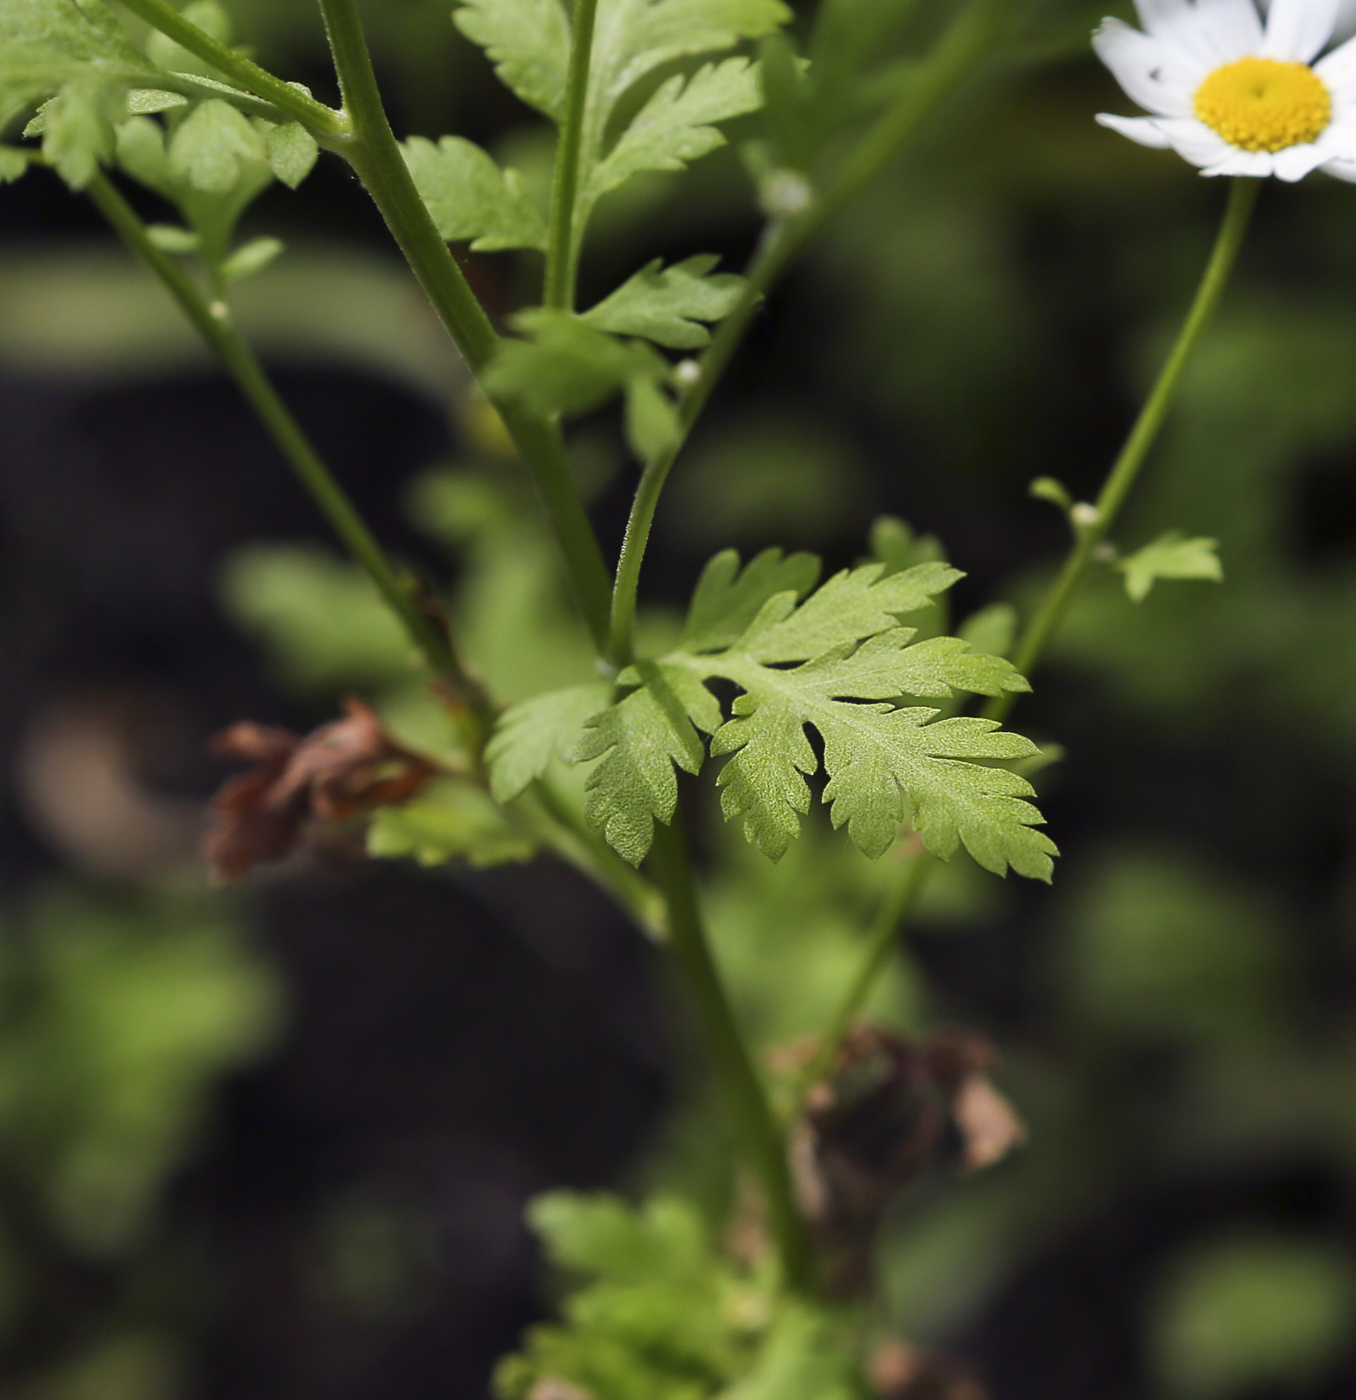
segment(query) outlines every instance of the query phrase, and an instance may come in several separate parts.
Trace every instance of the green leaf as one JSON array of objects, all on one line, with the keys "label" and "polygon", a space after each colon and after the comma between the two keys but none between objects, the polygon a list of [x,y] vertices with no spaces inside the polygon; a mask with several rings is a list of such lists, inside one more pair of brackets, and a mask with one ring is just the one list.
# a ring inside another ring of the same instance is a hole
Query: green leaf
[{"label": "green leaf", "polygon": [[505,340],[482,382],[489,396],[516,399],[542,414],[580,415],[601,406],[637,375],[657,378],[667,374],[667,366],[656,354],[637,343],[627,344],[588,325],[573,314],[544,307],[519,313],[513,322],[531,338]]},{"label": "green leaf", "polygon": [[570,21],[560,0],[470,0],[455,12],[455,22],[465,35],[487,51],[502,81],[524,101],[552,118],[559,118],[563,106],[570,44]]},{"label": "green leaf", "polygon": [[1118,561],[1116,567],[1123,573],[1127,595],[1137,603],[1145,599],[1158,579],[1204,580],[1218,582],[1223,580],[1222,566],[1217,555],[1218,542],[1210,538],[1185,538],[1180,531],[1169,531],[1135,553]]},{"label": "green leaf", "polygon": [[266,153],[269,166],[280,181],[292,189],[298,188],[311,172],[318,158],[319,148],[314,136],[297,121],[273,128],[266,137]]},{"label": "green leaf", "polygon": [[917,535],[907,522],[895,516],[881,516],[873,522],[870,538],[872,558],[885,564],[888,573],[899,572],[920,563],[938,561],[945,557],[945,551],[940,541],[933,535]]},{"label": "green leaf", "polygon": [[640,686],[594,718],[585,730],[576,756],[581,760],[602,759],[589,778],[584,818],[626,859],[637,866],[649,850],[655,819],[667,824],[676,810],[677,793],[674,765],[696,775],[706,755],[696,728],[711,732],[721,723],[718,703],[695,676],[678,668],[643,661],[620,677],[622,683]]},{"label": "green leaf", "polygon": [[222,262],[219,269],[222,276],[227,282],[233,282],[256,274],[272,263],[284,250],[285,245],[277,238],[263,236],[245,243]]},{"label": "green leaf", "polygon": [[837,573],[797,608],[794,598],[786,593],[769,598],[732,649],[764,665],[806,660],[848,643],[856,642],[897,626],[899,616],[925,608],[964,575],[947,565],[938,561],[916,565],[899,573],[888,574],[883,564],[873,563]]},{"label": "green leaf", "polygon": [[835,1343],[833,1330],[822,1315],[801,1303],[788,1303],[780,1311],[751,1372],[719,1395],[718,1400],[851,1400],[861,1392],[852,1382],[850,1360]]},{"label": "green leaf", "polygon": [[263,137],[243,114],[222,99],[210,99],[197,106],[174,132],[168,144],[168,169],[172,178],[185,182],[196,191],[223,196],[233,191],[241,177],[242,164],[262,164],[267,162],[267,151]]},{"label": "green leaf", "polygon": [[608,155],[595,167],[586,186],[586,204],[644,171],[682,170],[690,162],[724,145],[726,139],[714,124],[758,110],[763,98],[756,68],[747,58],[731,58],[719,63],[705,65],[689,78],[677,74],[659,87],[622,134]]},{"label": "green leaf", "polygon": [[782,550],[770,547],[756,556],[741,570],[739,553],[731,548],[713,557],[705,567],[693,594],[682,640],[683,650],[693,653],[722,650],[731,646],[747,629],[770,597],[790,592],[797,601],[815,587],[820,573],[820,561],[813,555],[802,551],[783,558]]},{"label": "green leaf", "polygon": [[444,239],[451,241],[471,240],[474,251],[494,251],[512,248],[545,249],[547,235],[544,222],[516,169],[501,170],[489,155],[471,141],[447,135],[436,145],[425,138],[415,137],[403,145],[404,157],[421,195]]},{"label": "green leaf", "polygon": [[421,865],[434,866],[461,859],[481,868],[530,859],[535,852],[535,845],[483,791],[466,783],[445,780],[423,788],[415,797],[400,806],[380,808],[374,815],[368,830],[367,851],[372,857],[414,857]]},{"label": "green leaf", "polygon": [[573,1275],[576,1285],[564,1304],[565,1324],[531,1329],[524,1352],[503,1362],[495,1377],[495,1390],[507,1400],[519,1400],[565,1384],[597,1400],[696,1400],[724,1392],[726,1385],[756,1359],[756,1339],[771,1311],[771,1300],[717,1255],[700,1214],[688,1202],[658,1196],[639,1210],[615,1197],[553,1193],[532,1203],[528,1218],[544,1239],[550,1258]]},{"label": "green leaf", "polygon": [[[168,36],[153,30],[147,39],[147,55],[156,66],[166,71],[211,76],[217,74],[215,70]],[[182,10],[183,17],[221,44],[230,45],[234,28],[230,16],[216,0],[194,0]]]},{"label": "green leaf", "polygon": [[958,635],[976,651],[999,657],[1009,656],[1015,642],[1018,620],[1016,610],[1009,604],[1000,602],[989,605],[969,617],[958,630]]},{"label": "green leaf", "polygon": [[641,336],[672,349],[700,349],[710,342],[710,334],[700,322],[715,322],[725,318],[738,302],[745,280],[734,274],[709,275],[720,259],[712,255],[700,255],[661,270],[661,259],[655,259],[582,317],[597,329],[621,335]]},{"label": "green leaf", "polygon": [[20,179],[27,171],[31,158],[27,151],[22,148],[0,146],[0,183],[9,183]]},{"label": "green leaf", "polygon": [[154,88],[138,88],[130,91],[127,96],[127,109],[130,115],[152,115],[189,106],[191,100],[182,94]]},{"label": "green leaf", "polygon": [[626,432],[628,444],[639,461],[647,465],[676,445],[682,435],[677,406],[670,394],[652,373],[637,373],[629,379],[626,386]]},{"label": "green leaf", "polygon": [[44,135],[44,153],[72,187],[81,188],[91,177],[98,162],[109,159],[113,146],[112,124],[126,114],[126,95],[131,86],[146,86],[146,76],[153,71],[106,6],[96,0],[6,0],[0,7],[0,128],[28,108],[49,99],[41,119],[29,132]]},{"label": "green leaf", "polygon": [[519,796],[531,782],[543,776],[554,759],[566,763],[573,762],[587,721],[608,706],[612,688],[607,682],[597,681],[548,692],[511,707],[500,719],[485,754],[491,766],[491,791],[498,802],[506,803]]},{"label": "green leaf", "polygon": [[[122,89],[92,80],[76,80],[67,84],[42,109],[40,130],[43,137],[43,153],[73,189],[81,189],[90,182],[99,164],[112,158],[114,147],[113,123],[120,116],[124,95]],[[26,134],[37,134],[31,125]]]},{"label": "green leaf", "polygon": [[642,1281],[668,1275],[684,1275],[700,1269],[710,1248],[699,1214],[691,1207],[672,1197],[659,1197],[648,1203],[643,1212],[616,1196],[603,1193],[588,1195],[559,1190],[533,1199],[528,1212],[529,1223],[545,1244],[550,1260],[559,1267],[590,1276],[619,1281]]},{"label": "green leaf", "polygon": [[365,573],[320,546],[258,544],[239,549],[228,558],[219,587],[226,612],[245,632],[263,642],[285,686],[304,693],[332,693],[337,686],[375,687],[410,677],[410,642]]},{"label": "green leaf", "polygon": [[957,691],[991,695],[1027,689],[1027,683],[1004,658],[973,652],[963,638],[926,638],[899,623],[899,616],[924,610],[961,575],[937,560],[890,574],[881,562],[843,571],[799,602],[813,580],[814,560],[768,551],[741,573],[733,553],[716,556],[698,583],[682,649],[624,674],[621,683],[642,686],[595,720],[580,758],[606,757],[590,778],[591,795],[585,816],[628,860],[639,861],[649,848],[653,820],[670,820],[676,795],[675,765],[696,773],[703,758],[696,728],[710,733],[719,710],[704,683],[719,678],[740,687],[731,718],[714,732],[710,753],[732,755],[720,775],[723,809],[767,855],[778,860],[797,833],[811,796],[808,780],[821,763],[806,731],[813,728],[822,742],[831,816],[869,856],[879,856],[894,843],[901,823],[909,820],[931,850],[946,859],[962,844],[987,869],[1049,879],[1055,847],[1041,832],[1029,782],[995,763],[1027,759],[1038,751],[1028,740],[978,718],[938,719],[939,710],[901,703],[905,697],[949,698]]},{"label": "green leaf", "polygon": [[177,225],[167,224],[154,224],[146,226],[146,233],[151,242],[163,252],[174,254],[189,254],[197,252],[200,246],[200,236],[195,232]]}]

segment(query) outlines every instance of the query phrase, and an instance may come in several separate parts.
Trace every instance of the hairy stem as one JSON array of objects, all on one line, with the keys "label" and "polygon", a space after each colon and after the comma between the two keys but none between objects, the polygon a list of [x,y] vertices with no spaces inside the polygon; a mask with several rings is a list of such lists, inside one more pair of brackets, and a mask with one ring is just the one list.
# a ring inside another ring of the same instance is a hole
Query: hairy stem
[{"label": "hairy stem", "polygon": [[582,139],[598,0],[574,0],[571,47],[564,108],[554,169],[544,295],[544,305],[566,310],[574,309],[578,265],[575,228]]},{"label": "hairy stem", "polygon": [[866,946],[858,971],[829,1023],[813,1058],[801,1077],[797,1099],[829,1072],[853,1020],[858,1016],[887,965],[902,928],[915,907],[936,861],[928,852],[919,847],[908,859],[897,882],[885,896],[867,935]]},{"label": "hairy stem", "polygon": [[[1077,538],[1060,572],[1022,636],[1013,663],[1024,676],[1034,668],[1059,625],[1078,586],[1124,504],[1161,429],[1189,359],[1217,307],[1243,243],[1261,183],[1259,179],[1237,178],[1230,180],[1230,190],[1221,226],[1200,284],[1178,336],[1141,411],[1094,504],[1095,513],[1084,523],[1075,523]],[[991,700],[982,712],[986,718],[1003,721],[1017,698],[1010,692]]]},{"label": "hairy stem", "polygon": [[[482,373],[498,348],[499,338],[434,223],[415,186],[384,110],[355,0],[319,0],[352,131],[343,140],[331,143],[350,163],[369,192],[439,316],[475,375]],[[575,487],[559,426],[535,417],[513,405],[497,402],[498,410],[535,480],[566,565],[574,594],[600,656],[607,652],[610,579],[590,523]]]},{"label": "hairy stem", "polygon": [[457,703],[456,711],[472,753],[478,753],[488,734],[492,718],[481,687],[468,674],[446,636],[390,562],[382,548],[278,394],[247,342],[241,337],[224,302],[210,302],[184,270],[151,241],[142,222],[104,174],[97,173],[87,189],[90,196],[123,240],[163,282],[200,334],[225,365],[261,421],[328,522],[379,591],[429,665],[453,690]]},{"label": "hairy stem", "polygon": [[743,1155],[759,1181],[766,1203],[770,1225],[786,1281],[793,1288],[805,1292],[813,1288],[813,1262],[806,1230],[794,1198],[786,1144],[773,1112],[764,1085],[728,999],[706,935],[680,814],[676,814],[672,826],[657,825],[649,867],[667,902],[669,944],[689,992],[704,1045],[731,1116]]},{"label": "hairy stem", "polygon": [[348,129],[345,116],[313,98],[299,86],[286,82],[214,39],[199,27],[186,19],[165,0],[121,0],[125,8],[249,91],[271,103],[283,113],[321,135],[342,136]]},{"label": "hairy stem", "polygon": [[884,167],[943,98],[965,77],[998,38],[1012,0],[973,0],[950,25],[927,58],[920,63],[899,98],[881,116],[823,190],[813,198],[803,213],[771,223],[748,271],[741,298],[720,325],[699,363],[699,372],[681,403],[679,432],[671,446],[646,465],[634,499],[620,557],[611,602],[611,653],[623,665],[632,658],[639,576],[658,501],[677,456],[744,337],[761,301],[816,235]]}]

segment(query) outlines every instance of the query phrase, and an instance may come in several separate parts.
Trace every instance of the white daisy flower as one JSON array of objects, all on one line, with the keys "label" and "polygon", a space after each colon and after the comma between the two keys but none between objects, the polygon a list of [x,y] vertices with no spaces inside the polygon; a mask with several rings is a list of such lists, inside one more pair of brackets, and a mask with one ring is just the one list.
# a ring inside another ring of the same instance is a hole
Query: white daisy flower
[{"label": "white daisy flower", "polygon": [[1295,182],[1317,168],[1356,182],[1356,38],[1313,61],[1330,41],[1344,0],[1270,0],[1264,24],[1254,0],[1135,0],[1144,32],[1108,17],[1093,37],[1094,49],[1129,96],[1154,115],[1134,119],[1099,113],[1097,121],[1145,146],[1174,150],[1208,176],[1272,176]]}]

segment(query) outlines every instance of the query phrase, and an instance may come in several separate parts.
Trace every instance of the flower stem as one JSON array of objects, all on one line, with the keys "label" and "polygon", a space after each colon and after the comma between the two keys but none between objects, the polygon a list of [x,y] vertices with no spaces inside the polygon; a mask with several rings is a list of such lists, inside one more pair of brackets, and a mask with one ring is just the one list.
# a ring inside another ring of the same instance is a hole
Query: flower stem
[{"label": "flower stem", "polygon": [[909,857],[899,880],[885,896],[867,935],[865,952],[857,973],[829,1023],[813,1058],[801,1076],[796,1097],[798,1102],[807,1090],[829,1072],[850,1026],[869,998],[888,962],[903,926],[915,907],[935,862],[933,857],[920,847]]},{"label": "flower stem", "polygon": [[657,823],[649,868],[667,903],[669,944],[691,997],[701,1037],[732,1118],[740,1146],[764,1193],[772,1233],[788,1287],[807,1293],[813,1286],[813,1261],[804,1223],[794,1199],[786,1144],[771,1107],[767,1093],[730,1004],[707,939],[679,812],[670,826]]},{"label": "flower stem", "polygon": [[[319,0],[352,132],[332,146],[348,159],[381,212],[391,232],[473,373],[480,375],[498,350],[499,338],[434,223],[415,185],[385,113],[355,0]],[[495,403],[533,477],[566,563],[574,596],[601,656],[607,652],[610,581],[595,535],[574,484],[559,427],[506,402]]]},{"label": "flower stem", "polygon": [[738,349],[763,298],[821,229],[882,169],[943,98],[964,78],[997,39],[1012,0],[973,0],[950,25],[927,58],[918,65],[899,98],[882,115],[822,192],[797,216],[770,222],[760,248],[748,270],[742,295],[729,315],[724,318],[700,361],[700,372],[680,405],[679,430],[672,445],[646,465],[634,499],[624,539],[611,600],[611,654],[620,665],[631,661],[639,577],[658,501],[674,463],[714,389]]},{"label": "flower stem", "polygon": [[[1024,633],[1013,661],[1020,673],[1027,676],[1040,659],[1097,551],[1123,506],[1162,427],[1190,357],[1216,309],[1236,261],[1250,221],[1261,183],[1257,178],[1233,178],[1223,219],[1206,269],[1182,328],[1142,409],[1094,504],[1095,514],[1077,528],[1077,538],[1061,570]],[[1003,721],[1017,698],[1010,692],[989,702],[982,712],[986,718]]]},{"label": "flower stem", "polygon": [[575,229],[582,139],[598,0],[575,0],[565,102],[554,169],[544,295],[544,305],[570,311],[574,307],[578,265]]},{"label": "flower stem", "polygon": [[270,102],[288,116],[302,123],[316,133],[329,136],[341,136],[349,129],[345,116],[313,98],[300,87],[284,81],[215,39],[183,16],[165,0],[121,0],[125,8],[249,91]]},{"label": "flower stem", "polygon": [[448,683],[457,701],[456,712],[472,754],[480,753],[493,719],[481,686],[467,673],[450,642],[390,562],[383,549],[278,394],[249,345],[239,333],[224,302],[209,302],[186,272],[152,242],[139,218],[104,174],[97,173],[86,189],[113,228],[165,285],[202,336],[225,365],[296,474],[338,536],[375,585],[429,665]]}]

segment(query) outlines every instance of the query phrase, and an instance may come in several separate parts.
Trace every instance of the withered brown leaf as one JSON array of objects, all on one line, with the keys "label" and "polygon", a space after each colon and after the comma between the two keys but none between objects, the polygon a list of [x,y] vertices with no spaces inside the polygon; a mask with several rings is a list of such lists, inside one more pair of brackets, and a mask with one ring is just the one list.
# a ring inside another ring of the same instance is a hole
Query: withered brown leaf
[{"label": "withered brown leaf", "polygon": [[376,712],[355,696],[344,699],[345,717],[327,724],[302,737],[284,729],[243,721],[216,735],[210,744],[213,754],[225,760],[256,765],[247,772],[224,783],[211,804],[212,823],[202,846],[216,881],[236,881],[257,864],[281,860],[295,849],[309,820],[336,823],[408,798],[436,772],[428,760],[393,741]]}]

